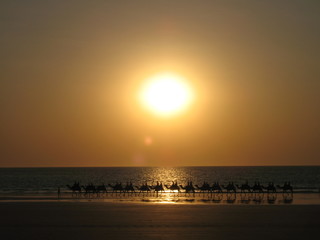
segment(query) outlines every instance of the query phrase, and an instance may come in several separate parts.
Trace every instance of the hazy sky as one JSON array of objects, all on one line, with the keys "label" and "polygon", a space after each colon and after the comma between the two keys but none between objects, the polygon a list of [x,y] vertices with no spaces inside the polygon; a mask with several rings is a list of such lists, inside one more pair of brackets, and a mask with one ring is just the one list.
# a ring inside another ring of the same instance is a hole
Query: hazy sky
[{"label": "hazy sky", "polygon": [[[1,108],[0,127],[0,166],[115,166],[220,165],[319,165],[320,161],[320,1],[294,0],[262,0],[250,1],[206,0],[84,1],[3,0],[0,4],[0,104]],[[165,119],[155,116],[141,107],[136,98],[141,83],[150,76],[161,71],[171,71],[188,79],[196,94],[196,101],[188,111],[181,115]]]}]

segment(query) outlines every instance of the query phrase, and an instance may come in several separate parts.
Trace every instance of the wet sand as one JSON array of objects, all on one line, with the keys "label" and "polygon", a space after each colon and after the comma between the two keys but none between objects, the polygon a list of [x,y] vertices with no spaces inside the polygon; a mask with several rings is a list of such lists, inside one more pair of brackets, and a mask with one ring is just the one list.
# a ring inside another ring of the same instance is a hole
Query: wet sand
[{"label": "wet sand", "polygon": [[133,239],[283,239],[309,239],[318,237],[320,226],[320,205],[203,205],[181,204],[140,204],[93,202],[0,202],[0,221],[1,239]]},{"label": "wet sand", "polygon": [[274,201],[268,201],[268,195],[264,194],[262,199],[258,201],[254,201],[253,195],[246,199],[241,199],[241,194],[238,193],[235,199],[228,201],[225,193],[220,200],[215,199],[211,194],[201,194],[197,193],[196,195],[179,193],[179,195],[170,193],[164,193],[157,196],[153,194],[144,195],[134,194],[113,194],[93,195],[87,196],[83,195],[72,195],[69,191],[68,193],[64,193],[59,196],[55,193],[45,193],[47,194],[39,193],[38,194],[32,193],[14,193],[0,194],[0,202],[19,202],[23,201],[28,202],[54,202],[58,201],[81,202],[79,201],[86,202],[92,201],[96,202],[129,203],[170,203],[183,204],[187,203],[200,204],[207,204],[220,205],[224,204],[231,205],[229,204],[262,205],[286,205],[290,204],[297,205],[320,205],[320,193],[294,193],[292,196],[292,201],[284,201],[283,193],[278,193]]}]

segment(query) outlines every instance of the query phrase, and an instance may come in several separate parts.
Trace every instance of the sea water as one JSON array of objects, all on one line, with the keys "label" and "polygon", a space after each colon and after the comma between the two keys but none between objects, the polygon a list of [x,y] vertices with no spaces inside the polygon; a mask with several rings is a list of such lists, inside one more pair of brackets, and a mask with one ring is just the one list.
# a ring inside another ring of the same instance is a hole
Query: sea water
[{"label": "sea water", "polygon": [[23,194],[56,193],[59,187],[62,191],[67,190],[66,185],[71,185],[75,182],[80,182],[81,185],[86,185],[91,183],[95,185],[106,184],[113,184],[120,182],[124,184],[131,182],[138,187],[146,182],[150,185],[155,185],[157,181],[166,184],[171,185],[172,181],[176,181],[180,184],[184,185],[189,181],[200,186],[205,181],[211,184],[218,181],[221,184],[228,184],[228,182],[233,182],[240,185],[246,181],[251,185],[258,181],[265,186],[270,182],[274,182],[275,185],[282,185],[286,182],[290,182],[296,192],[304,193],[309,192],[319,193],[320,185],[320,166],[297,166],[273,167],[266,167],[175,167],[171,168],[153,167],[108,167],[84,168],[80,167],[74,168],[0,168],[0,194],[8,193]]}]

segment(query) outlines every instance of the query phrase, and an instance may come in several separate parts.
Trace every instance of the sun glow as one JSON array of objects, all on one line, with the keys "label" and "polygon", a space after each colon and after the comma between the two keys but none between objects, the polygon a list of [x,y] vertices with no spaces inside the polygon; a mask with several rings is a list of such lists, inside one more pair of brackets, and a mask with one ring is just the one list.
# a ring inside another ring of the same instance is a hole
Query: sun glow
[{"label": "sun glow", "polygon": [[193,94],[192,90],[183,77],[168,73],[156,75],[146,80],[146,84],[143,86],[140,97],[142,104],[154,113],[158,115],[165,116],[170,116],[174,115],[183,111],[190,105],[193,100]]}]

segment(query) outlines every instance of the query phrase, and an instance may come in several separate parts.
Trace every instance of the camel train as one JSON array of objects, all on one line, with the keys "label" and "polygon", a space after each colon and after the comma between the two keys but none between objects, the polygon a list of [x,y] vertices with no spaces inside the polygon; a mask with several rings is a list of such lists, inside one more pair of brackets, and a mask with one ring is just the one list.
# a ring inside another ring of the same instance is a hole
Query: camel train
[{"label": "camel train", "polygon": [[293,188],[289,182],[285,182],[283,186],[277,185],[270,181],[265,187],[256,181],[253,185],[249,185],[248,181],[247,181],[240,185],[230,182],[226,185],[221,184],[218,182],[214,182],[211,186],[208,182],[204,181],[202,185],[193,185],[193,181],[188,181],[186,185],[181,185],[176,181],[172,181],[171,184],[164,184],[158,181],[154,184],[149,185],[147,181],[143,184],[139,186],[135,185],[131,182],[127,182],[124,186],[121,182],[116,182],[114,185],[110,184],[106,185],[102,182],[99,186],[92,183],[85,185],[81,185],[78,181],[71,185],[66,185],[67,188],[71,193],[73,197],[102,197],[108,194],[118,196],[141,196],[139,195],[148,196],[158,196],[164,194],[173,194],[176,196],[195,196],[195,195],[212,197],[213,201],[220,202],[226,195],[226,201],[232,203],[237,199],[237,195],[240,196],[240,200],[245,203],[251,201],[261,202],[266,194],[268,203],[273,203],[277,200],[278,193],[282,193],[283,201],[288,203],[293,201]]}]

